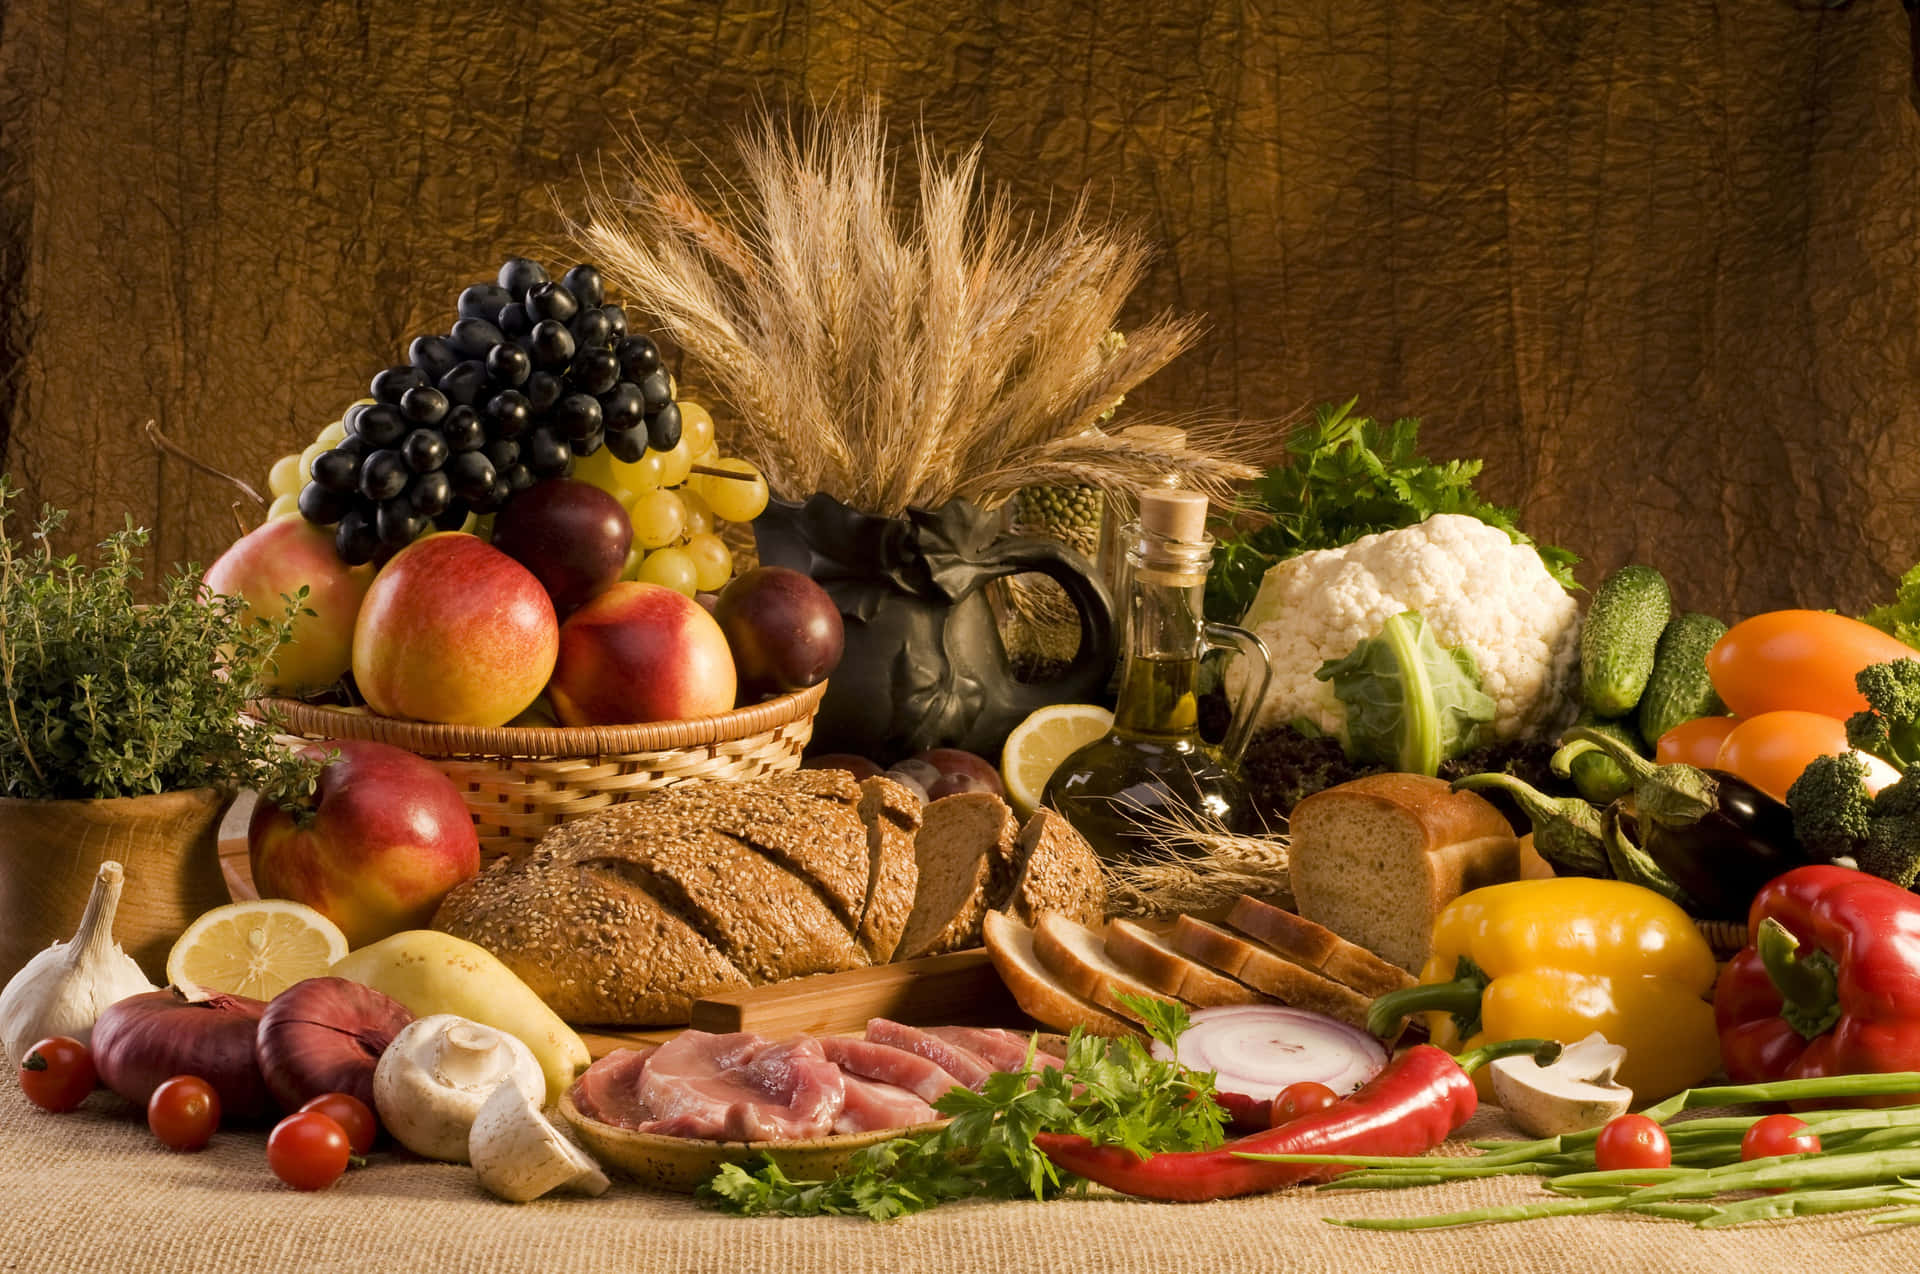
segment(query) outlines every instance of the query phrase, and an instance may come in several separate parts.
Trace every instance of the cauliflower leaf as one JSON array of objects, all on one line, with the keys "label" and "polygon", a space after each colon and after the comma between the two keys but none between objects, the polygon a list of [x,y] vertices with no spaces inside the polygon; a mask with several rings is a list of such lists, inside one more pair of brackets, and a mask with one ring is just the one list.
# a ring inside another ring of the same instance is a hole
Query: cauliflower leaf
[{"label": "cauliflower leaf", "polygon": [[1482,690],[1476,661],[1468,648],[1443,648],[1418,612],[1407,611],[1387,619],[1376,636],[1359,642],[1345,657],[1324,663],[1314,675],[1329,683],[1347,710],[1348,751],[1355,759],[1389,764],[1401,772],[1435,775],[1441,763],[1478,745],[1485,726],[1496,718],[1496,702]]}]

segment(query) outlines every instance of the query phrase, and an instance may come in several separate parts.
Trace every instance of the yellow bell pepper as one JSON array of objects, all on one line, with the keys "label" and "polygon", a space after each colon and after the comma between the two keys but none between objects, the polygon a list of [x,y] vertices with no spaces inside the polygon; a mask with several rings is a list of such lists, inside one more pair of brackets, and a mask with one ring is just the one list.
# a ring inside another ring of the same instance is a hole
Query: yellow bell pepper
[{"label": "yellow bell pepper", "polygon": [[1433,1044],[1456,1054],[1495,1041],[1538,1036],[1570,1044],[1595,1031],[1627,1051],[1618,1079],[1634,1091],[1636,1105],[1658,1100],[1699,1082],[1719,1068],[1719,1050],[1712,1006],[1705,998],[1715,978],[1711,948],[1679,906],[1650,890],[1620,881],[1563,877],[1509,882],[1471,891],[1450,902],[1435,918],[1432,951],[1417,986],[1376,999],[1369,1021],[1384,1032],[1405,1015],[1424,1011]]}]

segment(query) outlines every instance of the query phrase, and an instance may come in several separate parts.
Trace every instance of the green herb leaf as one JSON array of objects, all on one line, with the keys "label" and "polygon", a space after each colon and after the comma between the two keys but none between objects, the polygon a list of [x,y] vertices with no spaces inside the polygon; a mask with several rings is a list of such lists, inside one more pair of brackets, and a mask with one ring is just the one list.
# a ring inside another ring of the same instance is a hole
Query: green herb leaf
[{"label": "green herb leaf", "polygon": [[253,786],[268,799],[289,803],[313,792],[320,764],[275,744],[272,728],[245,715],[250,702],[263,693],[262,676],[299,615],[308,614],[304,587],[277,617],[251,616],[239,598],[203,597],[203,575],[197,568],[185,567],[157,582],[157,596],[138,595],[143,575],[138,558],[149,536],[130,521],[99,544],[94,567],[52,552],[52,542],[67,518],[62,511],[45,508],[25,550],[7,534],[6,519],[19,492],[0,476],[0,692],[4,692],[6,728],[0,731],[0,795],[28,799],[112,798],[191,788]]},{"label": "green herb leaf", "polygon": [[1114,987],[1113,993],[1118,1001],[1130,1012],[1144,1022],[1150,1036],[1172,1048],[1177,1049],[1178,1041],[1191,1025],[1185,1006],[1173,1001],[1154,997],[1133,995]]},{"label": "green herb leaf", "polygon": [[[1478,459],[1434,463],[1417,454],[1419,421],[1406,417],[1385,425],[1353,414],[1358,399],[1317,407],[1314,422],[1289,440],[1290,463],[1270,470],[1255,483],[1244,513],[1258,523],[1250,529],[1220,538],[1208,579],[1205,610],[1210,619],[1238,623],[1251,603],[1269,566],[1307,551],[1339,547],[1370,534],[1407,527],[1443,512],[1473,516],[1503,531],[1517,544],[1533,543],[1516,525],[1514,511],[1483,500],[1472,487],[1484,464]],[[1580,559],[1563,548],[1535,546],[1550,574],[1567,589],[1578,589],[1571,570]]]}]

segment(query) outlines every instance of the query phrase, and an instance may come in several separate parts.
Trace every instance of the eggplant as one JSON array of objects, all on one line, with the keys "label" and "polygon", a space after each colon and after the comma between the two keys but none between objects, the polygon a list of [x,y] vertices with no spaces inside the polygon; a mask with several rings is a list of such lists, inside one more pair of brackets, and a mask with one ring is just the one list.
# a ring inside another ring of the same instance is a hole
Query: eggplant
[{"label": "eggplant", "polygon": [[1743,921],[1753,897],[1764,884],[1788,870],[1817,861],[1797,840],[1788,806],[1733,774],[1681,764],[1656,765],[1612,738],[1591,730],[1573,729],[1565,736],[1568,742],[1553,759],[1556,772],[1580,753],[1597,748],[1619,763],[1633,781],[1633,794],[1620,798],[1607,836],[1621,841],[1608,852],[1640,850],[1684,895],[1690,912],[1704,918]]}]

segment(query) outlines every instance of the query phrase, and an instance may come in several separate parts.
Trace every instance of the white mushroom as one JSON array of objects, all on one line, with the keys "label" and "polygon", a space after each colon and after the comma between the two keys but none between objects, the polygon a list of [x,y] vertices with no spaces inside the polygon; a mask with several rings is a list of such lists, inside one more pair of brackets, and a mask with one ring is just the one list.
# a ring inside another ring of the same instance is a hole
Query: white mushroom
[{"label": "white mushroom", "polygon": [[469,1136],[469,1156],[483,1187],[500,1198],[517,1203],[526,1202],[563,1187],[597,1197],[609,1188],[608,1178],[587,1154],[562,1135],[544,1116],[538,1106],[510,1081],[500,1083],[482,1106]]},{"label": "white mushroom", "polygon": [[1564,1049],[1559,1058],[1544,1068],[1527,1055],[1501,1058],[1490,1065],[1491,1083],[1497,1100],[1521,1130],[1535,1137],[1551,1137],[1597,1127],[1627,1111],[1632,1099],[1632,1091],[1614,1080],[1627,1051],[1595,1032]]},{"label": "white mushroom", "polygon": [[506,1082],[537,1104],[547,1088],[539,1062],[525,1044],[509,1033],[447,1013],[415,1019],[396,1036],[382,1055],[374,1075],[375,1102],[381,1121],[400,1143],[421,1156],[455,1162],[468,1162],[470,1131],[481,1109],[494,1090]]}]

